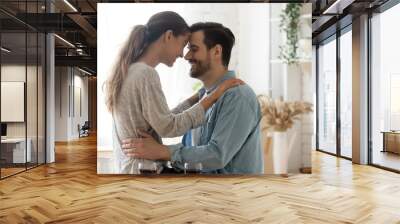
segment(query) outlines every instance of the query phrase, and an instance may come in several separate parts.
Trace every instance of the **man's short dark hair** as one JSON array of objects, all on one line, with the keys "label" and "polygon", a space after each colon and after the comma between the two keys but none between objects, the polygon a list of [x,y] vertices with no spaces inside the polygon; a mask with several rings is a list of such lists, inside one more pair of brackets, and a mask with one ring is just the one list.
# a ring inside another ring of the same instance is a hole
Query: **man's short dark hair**
[{"label": "man's short dark hair", "polygon": [[210,49],[218,44],[222,45],[222,60],[224,67],[228,67],[230,59],[232,48],[234,44],[235,40],[234,35],[229,28],[225,27],[221,23],[207,22],[200,22],[193,24],[190,28],[190,32],[203,31],[204,33],[204,39],[203,41],[209,50]]}]

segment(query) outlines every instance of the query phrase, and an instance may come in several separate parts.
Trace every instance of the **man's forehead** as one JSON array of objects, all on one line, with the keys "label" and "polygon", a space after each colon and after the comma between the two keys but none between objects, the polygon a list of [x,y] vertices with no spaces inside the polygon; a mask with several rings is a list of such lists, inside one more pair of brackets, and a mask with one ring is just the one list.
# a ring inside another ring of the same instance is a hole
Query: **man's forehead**
[{"label": "man's forehead", "polygon": [[196,45],[198,45],[202,43],[204,38],[204,35],[202,31],[198,31],[191,33],[191,35],[189,40],[189,44]]}]

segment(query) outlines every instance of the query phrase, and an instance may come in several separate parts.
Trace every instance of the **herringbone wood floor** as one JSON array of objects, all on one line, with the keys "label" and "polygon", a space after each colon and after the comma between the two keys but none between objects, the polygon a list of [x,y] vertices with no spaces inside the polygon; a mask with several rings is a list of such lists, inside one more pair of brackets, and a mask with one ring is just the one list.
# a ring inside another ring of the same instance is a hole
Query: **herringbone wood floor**
[{"label": "herringbone wood floor", "polygon": [[173,223],[373,223],[400,223],[400,175],[367,166],[352,165],[349,161],[340,159],[320,153],[313,153],[313,175],[302,174],[285,177],[275,176],[253,177],[163,177],[151,178],[128,176],[97,176],[96,171],[96,139],[92,137],[67,144],[58,144],[56,149],[56,163],[40,167],[7,179],[0,181],[0,223]]}]

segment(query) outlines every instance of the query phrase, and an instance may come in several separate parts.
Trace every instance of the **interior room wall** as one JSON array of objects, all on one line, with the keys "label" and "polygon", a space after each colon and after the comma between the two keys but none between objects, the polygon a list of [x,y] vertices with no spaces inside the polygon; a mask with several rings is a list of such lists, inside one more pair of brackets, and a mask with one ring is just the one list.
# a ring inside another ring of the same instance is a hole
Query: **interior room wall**
[{"label": "interior room wall", "polygon": [[[252,5],[241,10],[238,10],[237,23],[239,24],[234,26],[239,28],[238,39],[241,41],[236,43],[236,47],[240,53],[239,53],[237,65],[237,71],[240,78],[243,78],[246,83],[252,87],[256,94],[269,94],[269,63],[267,63],[269,56],[270,45],[265,43],[269,38],[269,33],[270,31],[268,22],[260,23],[260,18],[265,18],[266,22],[269,17],[269,5],[265,4],[261,5]],[[257,35],[250,35],[254,30],[258,30]],[[264,28],[260,28],[261,24]]]},{"label": "interior room wall", "polygon": [[70,78],[68,72],[68,67],[55,67],[55,87],[56,85],[55,92],[55,141],[67,141],[68,139],[67,135],[68,131],[68,125],[67,120],[70,115],[69,106],[69,88]]},{"label": "interior room wall", "polygon": [[[270,96],[274,99],[281,98],[286,101],[304,101],[314,103],[315,89],[315,79],[312,74],[312,70],[311,21],[311,4],[302,4],[299,28],[298,57],[297,64],[289,65],[283,62],[280,56],[280,46],[286,45],[286,34],[282,32],[280,27],[281,15],[281,11],[285,8],[286,4],[271,4],[271,8],[269,18],[269,37],[271,42],[269,56],[269,72]],[[314,114],[310,113],[302,116],[299,120],[295,122],[292,128],[288,130],[288,141],[293,143],[289,158],[288,171],[294,173],[299,172],[299,168],[311,168],[311,151],[313,147],[314,129]],[[274,167],[275,170],[280,168]]]},{"label": "interior room wall", "polygon": [[[29,66],[14,64],[10,64],[8,65],[6,64],[1,66],[1,81],[18,81],[27,83],[28,87],[27,88],[27,107],[30,107],[30,111],[36,111],[37,106],[36,101],[37,103],[36,85],[37,81],[35,77],[31,77],[34,73],[36,76],[36,66]],[[7,122],[7,137],[25,137],[25,122]],[[28,133],[36,133],[36,124],[28,123],[37,120],[36,113],[27,113]],[[27,69],[28,78],[28,82],[25,81],[26,69]],[[6,110],[8,108],[2,108],[2,110]]]},{"label": "interior room wall", "polygon": [[[74,84],[73,100],[74,98],[73,107],[74,105],[73,111],[72,128],[70,133],[72,136],[72,138],[77,138],[79,134],[78,131],[78,123],[81,127],[85,122],[86,121],[88,121],[88,78],[87,76],[83,77],[81,72],[78,70],[74,68],[74,81],[73,86]],[[80,90],[80,99],[79,99],[78,94],[77,90]],[[80,100],[82,102],[77,102],[77,100]],[[80,107],[80,112],[78,107]]]},{"label": "interior room wall", "polygon": [[90,77],[88,80],[88,119],[90,123],[90,130],[93,131],[97,131],[97,78],[95,77]]},{"label": "interior room wall", "polygon": [[[88,77],[82,75],[84,74],[77,69],[72,67],[56,67],[55,87],[55,122],[56,128],[55,137],[55,141],[67,141],[79,138],[78,127],[78,123],[81,127],[88,118]],[[80,98],[78,96],[79,95],[78,90],[80,90]],[[81,107],[81,112],[80,114],[79,107]],[[79,98],[81,102],[78,102]]]},{"label": "interior room wall", "polygon": [[[2,73],[1,81],[8,82],[24,82],[26,85],[26,114],[27,118],[25,122],[7,122],[7,138],[25,138],[26,135],[30,142],[30,146],[32,158],[35,158],[31,161],[36,162],[37,154],[39,152],[39,164],[44,162],[44,140],[44,123],[42,117],[44,117],[43,113],[44,103],[44,89],[42,74],[42,66],[30,65],[27,66],[19,64],[3,64],[1,67],[1,75]],[[1,108],[1,110],[6,110],[9,108]]]}]

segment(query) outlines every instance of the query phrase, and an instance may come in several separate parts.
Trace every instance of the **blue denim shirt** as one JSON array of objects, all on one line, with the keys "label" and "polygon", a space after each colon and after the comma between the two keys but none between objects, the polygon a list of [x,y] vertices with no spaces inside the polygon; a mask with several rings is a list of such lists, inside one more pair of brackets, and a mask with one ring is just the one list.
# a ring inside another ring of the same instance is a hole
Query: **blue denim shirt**
[{"label": "blue denim shirt", "polygon": [[[261,149],[260,134],[260,129],[261,111],[255,94],[251,88],[245,84],[230,89],[225,92],[212,107],[206,111],[206,122],[201,127],[201,132],[199,144],[194,146],[180,144],[168,146],[171,154],[171,161],[176,167],[183,168],[183,164],[186,162],[194,164],[201,163],[203,168],[203,172],[212,173],[235,174],[262,174],[264,166],[263,163],[263,154]],[[229,71],[211,88],[207,90],[208,93],[213,91],[221,83],[226,79],[235,78],[234,71]]]}]

